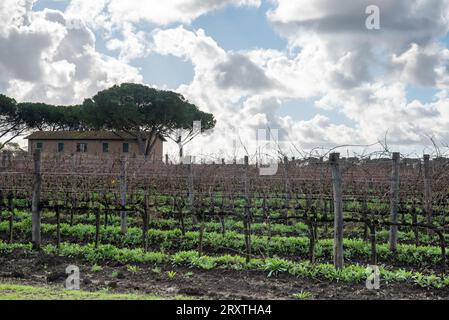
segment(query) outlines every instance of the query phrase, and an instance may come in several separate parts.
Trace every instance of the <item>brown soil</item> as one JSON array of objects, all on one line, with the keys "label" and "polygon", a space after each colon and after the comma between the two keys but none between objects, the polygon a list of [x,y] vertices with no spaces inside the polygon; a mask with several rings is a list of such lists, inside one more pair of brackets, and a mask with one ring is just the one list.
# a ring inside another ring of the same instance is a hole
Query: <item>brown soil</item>
[{"label": "brown soil", "polygon": [[[63,287],[66,278],[65,269],[69,264],[77,265],[80,269],[82,279],[81,290],[95,291],[105,288],[110,288],[112,292],[125,293],[125,292],[155,294],[166,296],[174,296],[178,295],[191,296],[202,299],[234,299],[238,300],[253,299],[292,299],[292,295],[307,291],[312,294],[313,299],[339,300],[337,299],[377,300],[402,299],[449,299],[449,290],[426,290],[407,283],[395,284],[382,282],[380,291],[368,291],[363,284],[348,284],[293,277],[288,275],[282,275],[276,278],[267,278],[266,273],[251,271],[229,271],[217,269],[208,271],[178,267],[167,265],[159,266],[160,273],[153,271],[155,265],[139,265],[139,271],[134,273],[129,271],[125,265],[114,263],[102,265],[103,269],[98,272],[92,272],[92,265],[80,260],[38,254],[31,256],[25,256],[20,251],[13,254],[0,257],[0,280],[7,280],[13,282],[36,285],[50,284]],[[167,275],[168,270],[177,272],[174,279],[170,280]],[[118,273],[118,277],[111,276],[114,271]]]}]

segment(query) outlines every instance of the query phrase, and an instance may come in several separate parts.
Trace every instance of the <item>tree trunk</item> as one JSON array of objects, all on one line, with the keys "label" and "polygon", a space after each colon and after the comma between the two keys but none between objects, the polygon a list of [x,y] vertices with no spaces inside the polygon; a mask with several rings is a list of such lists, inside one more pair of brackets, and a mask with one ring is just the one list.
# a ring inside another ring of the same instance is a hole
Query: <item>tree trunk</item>
[{"label": "tree trunk", "polygon": [[182,163],[184,154],[183,150],[183,146],[181,143],[179,146],[179,155],[180,163]]},{"label": "tree trunk", "polygon": [[145,155],[145,145],[144,140],[140,131],[137,135],[137,140],[139,148],[139,151],[140,155]]},{"label": "tree trunk", "polygon": [[147,139],[147,144],[145,152],[146,157],[147,156],[149,156],[153,150],[156,143],[159,138],[159,134],[152,131],[148,138]]}]

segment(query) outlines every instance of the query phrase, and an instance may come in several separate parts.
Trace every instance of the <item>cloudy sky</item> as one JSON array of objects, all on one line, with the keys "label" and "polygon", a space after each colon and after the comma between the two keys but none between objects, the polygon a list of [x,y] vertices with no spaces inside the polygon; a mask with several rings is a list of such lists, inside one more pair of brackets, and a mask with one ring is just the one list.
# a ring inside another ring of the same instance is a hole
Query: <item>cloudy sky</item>
[{"label": "cloudy sky", "polygon": [[[265,146],[262,141],[256,141],[257,129],[270,128],[279,130],[280,145],[285,153],[299,156],[302,151],[317,147],[330,148],[337,145],[366,145],[386,140],[392,149],[420,154],[430,150],[432,139],[441,145],[449,144],[449,0],[165,0],[0,0],[0,92],[22,101],[40,101],[57,104],[77,103],[103,89],[122,82],[135,82],[177,91],[204,110],[214,113],[218,121],[217,128],[214,132],[193,142],[187,149],[193,154],[229,157],[243,152],[246,147],[251,153]],[[366,9],[370,4],[380,7],[380,30],[368,30],[365,23],[367,18]],[[167,146],[167,152],[172,152],[176,146]]]}]

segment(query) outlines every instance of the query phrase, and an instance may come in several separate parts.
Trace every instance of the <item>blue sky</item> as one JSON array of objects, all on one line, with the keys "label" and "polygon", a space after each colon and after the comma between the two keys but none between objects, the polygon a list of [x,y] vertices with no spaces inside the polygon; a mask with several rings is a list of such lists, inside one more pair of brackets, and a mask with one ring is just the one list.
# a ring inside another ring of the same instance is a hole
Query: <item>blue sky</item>
[{"label": "blue sky", "polygon": [[284,50],[288,42],[279,36],[272,27],[266,16],[266,12],[269,10],[270,6],[267,2],[263,2],[259,8],[243,8],[229,7],[223,10],[213,12],[208,15],[199,18],[193,22],[192,27],[205,29],[212,38],[216,39],[220,46],[227,50],[245,50],[258,48]]},{"label": "blue sky", "polygon": [[63,11],[67,6],[69,1],[63,0],[58,1],[52,0],[38,0],[34,5],[34,10],[38,11],[42,10],[46,8]]}]

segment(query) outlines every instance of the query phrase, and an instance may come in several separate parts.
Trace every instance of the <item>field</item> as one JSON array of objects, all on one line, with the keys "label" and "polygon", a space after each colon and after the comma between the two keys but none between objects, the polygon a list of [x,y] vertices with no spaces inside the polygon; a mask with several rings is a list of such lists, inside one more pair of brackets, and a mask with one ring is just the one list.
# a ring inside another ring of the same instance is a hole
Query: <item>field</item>
[{"label": "field", "polygon": [[106,289],[95,292],[68,290],[61,289],[57,287],[45,286],[38,287],[29,285],[5,283],[0,283],[0,300],[163,300],[163,297],[138,294],[114,294]]},{"label": "field", "polygon": [[[37,154],[33,157],[3,156],[0,166],[0,278],[8,285],[52,286],[63,288],[67,275],[64,271],[69,264],[80,268],[81,289],[95,294],[114,293],[137,299],[142,296],[169,298],[189,297],[201,299],[447,299],[449,291],[446,257],[446,244],[449,238],[448,226],[449,164],[448,159],[399,159],[397,154],[381,159],[340,159],[335,153],[329,159],[286,160],[279,164],[276,176],[262,176],[257,165],[241,164],[202,164],[180,165],[153,163],[141,158],[120,159],[89,157],[53,157]],[[380,274],[380,290],[367,290],[367,265],[378,266]]]}]

